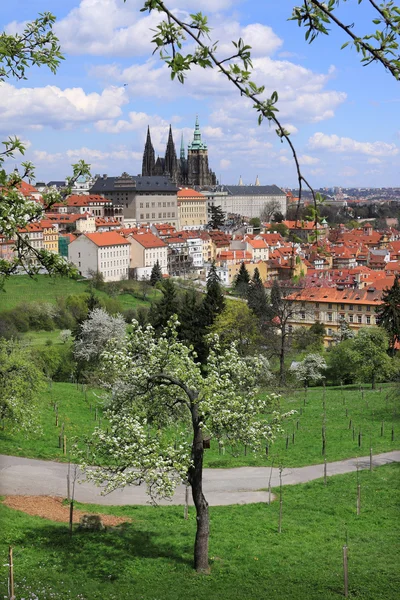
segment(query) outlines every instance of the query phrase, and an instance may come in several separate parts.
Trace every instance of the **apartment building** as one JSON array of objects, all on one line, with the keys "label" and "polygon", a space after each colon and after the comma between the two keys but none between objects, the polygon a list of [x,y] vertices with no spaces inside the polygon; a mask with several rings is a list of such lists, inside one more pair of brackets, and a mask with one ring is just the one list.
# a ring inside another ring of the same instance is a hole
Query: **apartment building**
[{"label": "apartment building", "polygon": [[130,259],[130,242],[128,241],[115,231],[100,233],[84,233],[68,245],[68,258],[78,269],[81,274],[85,277],[90,276],[90,272],[102,272],[105,282],[117,281],[128,278]]},{"label": "apartment building", "polygon": [[356,332],[361,328],[376,325],[375,308],[381,304],[382,289],[372,286],[362,289],[313,288],[307,288],[287,297],[297,304],[298,308],[290,322],[291,327],[309,327],[316,322],[322,323],[326,329],[325,341],[328,346],[332,342],[332,335],[338,331],[342,319],[346,320],[350,327]]},{"label": "apartment building", "polygon": [[184,230],[190,229],[192,230],[203,229],[207,223],[207,201],[204,195],[191,188],[182,188],[177,193],[178,216],[179,220],[180,228]]},{"label": "apartment building", "polygon": [[168,245],[151,232],[146,233],[130,234],[127,239],[131,246],[130,253],[130,268],[134,270],[134,274],[137,278],[141,279],[150,277],[152,269],[158,260],[163,275],[168,273]]}]

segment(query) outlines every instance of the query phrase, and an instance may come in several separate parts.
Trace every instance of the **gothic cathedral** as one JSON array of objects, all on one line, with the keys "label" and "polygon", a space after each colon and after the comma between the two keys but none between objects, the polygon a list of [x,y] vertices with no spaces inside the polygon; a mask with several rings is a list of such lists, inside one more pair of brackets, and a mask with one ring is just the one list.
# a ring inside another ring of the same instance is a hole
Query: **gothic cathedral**
[{"label": "gothic cathedral", "polygon": [[143,156],[142,169],[142,176],[167,175],[178,187],[187,186],[196,187],[213,186],[217,184],[216,175],[209,167],[208,160],[208,150],[207,146],[201,139],[201,134],[197,116],[195,126],[193,141],[188,145],[188,152],[186,158],[183,135],[181,140],[180,155],[178,160],[176,153],[175,146],[173,139],[171,126],[170,125],[168,140],[164,159],[159,157],[155,161],[155,155],[154,148],[151,141],[150,131],[149,127]]}]

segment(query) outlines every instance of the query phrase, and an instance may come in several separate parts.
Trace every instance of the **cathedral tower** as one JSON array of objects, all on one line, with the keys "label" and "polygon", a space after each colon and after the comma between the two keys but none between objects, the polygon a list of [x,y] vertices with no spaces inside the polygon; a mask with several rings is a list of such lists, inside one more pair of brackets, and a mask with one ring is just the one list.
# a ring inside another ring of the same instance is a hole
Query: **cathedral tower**
[{"label": "cathedral tower", "polygon": [[193,141],[188,147],[188,154],[187,163],[188,173],[187,177],[189,186],[204,186],[215,185],[216,181],[215,174],[209,169],[208,160],[208,149],[206,144],[202,141],[198,118],[196,117],[195,127]]},{"label": "cathedral tower", "polygon": [[154,175],[155,161],[155,153],[154,148],[151,141],[150,130],[148,126],[146,142],[144,151],[143,155],[142,168],[142,176],[150,176]]},{"label": "cathedral tower", "polygon": [[178,164],[175,147],[173,139],[172,129],[170,124],[168,139],[165,156],[164,167],[165,173],[170,177],[172,181],[176,181],[179,179],[178,168]]}]

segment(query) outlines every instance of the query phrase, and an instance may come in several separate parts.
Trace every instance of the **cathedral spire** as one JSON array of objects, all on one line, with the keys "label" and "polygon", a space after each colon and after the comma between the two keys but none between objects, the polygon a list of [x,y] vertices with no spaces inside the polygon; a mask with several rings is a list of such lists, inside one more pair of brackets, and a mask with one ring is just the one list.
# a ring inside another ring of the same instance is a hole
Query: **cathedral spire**
[{"label": "cathedral spire", "polygon": [[171,124],[170,126],[168,139],[165,156],[165,172],[170,176],[172,180],[176,180],[177,170],[177,159],[175,146],[174,144]]},{"label": "cathedral spire", "polygon": [[240,176],[238,185],[241,186],[243,186],[243,182],[241,174]]},{"label": "cathedral spire", "polygon": [[152,144],[149,126],[148,126],[146,142],[144,151],[143,155],[142,168],[142,176],[150,176],[154,174],[155,160],[155,155],[154,148]]},{"label": "cathedral spire", "polygon": [[181,138],[180,155],[181,162],[183,160],[185,160],[185,154],[184,139],[183,134],[182,132]]},{"label": "cathedral spire", "polygon": [[195,127],[193,140],[191,144],[189,146],[189,150],[207,150],[207,145],[203,142],[202,141],[201,137],[201,133],[199,124],[198,115],[196,115]]},{"label": "cathedral spire", "polygon": [[255,186],[260,186],[260,183],[258,175],[257,174],[255,182]]}]

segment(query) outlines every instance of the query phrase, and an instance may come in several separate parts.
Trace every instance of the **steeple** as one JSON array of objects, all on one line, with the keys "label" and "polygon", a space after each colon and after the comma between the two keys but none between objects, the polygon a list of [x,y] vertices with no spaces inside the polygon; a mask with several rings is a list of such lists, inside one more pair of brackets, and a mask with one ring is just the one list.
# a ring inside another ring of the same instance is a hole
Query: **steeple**
[{"label": "steeple", "polygon": [[189,144],[188,149],[191,150],[207,150],[207,145],[201,141],[201,134],[199,124],[198,116],[196,115],[195,127],[193,140],[191,144]]},{"label": "steeple", "polygon": [[180,161],[185,160],[185,150],[184,143],[183,132],[181,138],[180,155]]},{"label": "steeple", "polygon": [[155,155],[154,148],[151,141],[150,130],[148,125],[146,142],[144,151],[143,155],[142,168],[142,176],[150,176],[154,174],[155,160]]},{"label": "steeple", "polygon": [[177,170],[177,159],[175,147],[172,134],[172,129],[170,124],[168,139],[165,156],[165,171],[173,180],[176,176]]},{"label": "steeple", "polygon": [[243,186],[243,182],[241,174],[240,176],[238,185],[241,186]]},{"label": "steeple", "polygon": [[260,183],[258,175],[256,177],[255,186],[260,186]]}]

